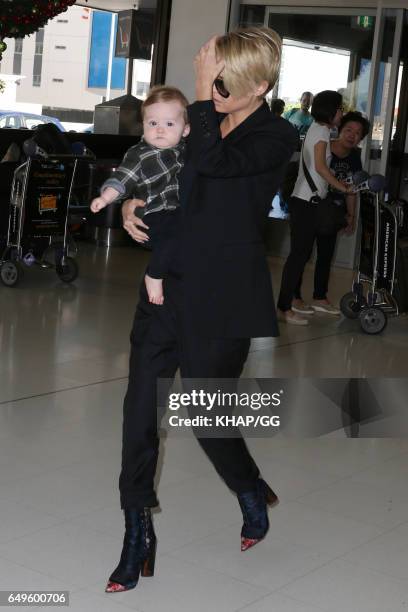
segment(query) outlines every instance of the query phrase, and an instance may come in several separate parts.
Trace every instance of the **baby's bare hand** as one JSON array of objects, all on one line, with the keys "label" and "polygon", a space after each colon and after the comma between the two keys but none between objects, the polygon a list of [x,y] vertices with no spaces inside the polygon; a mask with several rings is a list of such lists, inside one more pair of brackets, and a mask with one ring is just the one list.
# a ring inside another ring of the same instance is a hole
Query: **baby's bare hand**
[{"label": "baby's bare hand", "polygon": [[103,208],[107,206],[107,202],[101,197],[98,197],[93,200],[90,206],[91,212],[96,213],[103,209]]}]

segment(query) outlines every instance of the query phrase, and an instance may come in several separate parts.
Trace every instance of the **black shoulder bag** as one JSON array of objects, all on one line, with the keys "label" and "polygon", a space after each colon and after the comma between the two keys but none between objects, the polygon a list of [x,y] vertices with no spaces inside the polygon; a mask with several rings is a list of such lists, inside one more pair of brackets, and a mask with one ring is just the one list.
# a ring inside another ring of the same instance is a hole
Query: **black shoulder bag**
[{"label": "black shoulder bag", "polygon": [[312,192],[312,196],[309,201],[315,208],[316,230],[319,235],[331,235],[336,233],[341,229],[347,226],[346,215],[346,211],[344,205],[338,205],[332,198],[330,193],[323,199],[319,196],[317,187],[305,163],[302,150],[301,156],[304,175]]}]

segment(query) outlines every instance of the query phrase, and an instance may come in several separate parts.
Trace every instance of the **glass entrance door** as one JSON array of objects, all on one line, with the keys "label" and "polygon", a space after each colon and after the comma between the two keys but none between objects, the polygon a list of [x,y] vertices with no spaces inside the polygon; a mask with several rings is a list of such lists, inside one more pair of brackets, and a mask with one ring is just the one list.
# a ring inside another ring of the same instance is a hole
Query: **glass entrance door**
[{"label": "glass entrance door", "polygon": [[396,16],[397,24],[397,30],[401,29],[400,37],[395,36],[394,47],[400,46],[399,54],[395,48],[390,60],[394,69],[394,86],[396,81],[396,86],[390,94],[387,109],[388,130],[386,140],[388,147],[383,147],[383,153],[380,160],[381,164],[380,170],[385,170],[388,179],[390,196],[408,200],[408,11],[401,12]]},{"label": "glass entrance door", "polygon": [[370,78],[369,93],[367,114],[373,128],[367,139],[365,150],[365,164],[370,173],[378,172],[390,178],[390,155],[397,127],[398,109],[398,100],[400,96],[404,62],[401,54],[403,33],[406,28],[406,12],[402,9],[378,9],[377,23]]},{"label": "glass entrance door", "polygon": [[352,109],[367,113],[372,52],[376,22],[376,10],[365,9],[361,16],[362,9],[293,8],[289,12],[287,7],[268,7],[265,23],[278,32],[283,39],[282,60],[280,76],[272,96],[285,99],[285,112],[299,105],[300,96],[305,91],[310,91],[314,94],[325,89],[338,90],[343,96],[346,110]]},{"label": "glass entrance door", "polygon": [[390,157],[402,107],[397,104],[403,92],[401,87],[404,67],[407,72],[406,48],[407,12],[403,9],[341,9],[294,7],[267,7],[264,23],[277,31],[283,40],[281,75],[271,96],[285,100],[285,112],[294,107],[299,107],[300,96],[305,91],[316,93],[325,89],[333,89],[342,92],[345,110],[357,110],[367,116],[372,126],[371,132],[363,144],[362,158],[365,169],[371,173],[380,173],[390,177]]},{"label": "glass entrance door", "polygon": [[[302,93],[309,91],[314,94],[325,89],[332,89],[342,92],[345,110],[356,110],[362,112],[370,121],[372,130],[362,144],[362,160],[364,169],[371,173],[382,173],[388,177],[391,196],[408,197],[408,38],[407,11],[400,8],[383,8],[380,2],[380,8],[330,8],[322,7],[241,5],[240,22],[241,26],[266,25],[277,31],[283,39],[282,61],[280,75],[271,97],[283,99],[285,106],[284,113],[299,107]],[[341,237],[338,241],[335,264],[353,268],[357,239],[355,233],[352,237]],[[286,255],[289,247],[289,238],[281,223],[277,229],[278,239],[270,241],[277,247],[271,248],[271,254]],[[274,217],[285,216],[285,212],[276,196],[270,216]]]},{"label": "glass entrance door", "polygon": [[[294,109],[299,108],[303,92],[317,93],[328,89],[337,91],[342,94],[345,111],[356,110],[366,115],[370,112],[370,88],[373,65],[372,57],[378,16],[375,9],[332,8],[316,7],[267,7],[265,15],[264,23],[279,33],[283,41],[281,69],[278,81],[271,96],[285,101],[285,117]],[[337,265],[350,268],[354,265],[357,237],[355,232],[352,236],[339,236],[335,259]],[[289,240],[279,252],[274,254],[285,255]],[[280,211],[277,202],[273,201],[273,212]]]}]

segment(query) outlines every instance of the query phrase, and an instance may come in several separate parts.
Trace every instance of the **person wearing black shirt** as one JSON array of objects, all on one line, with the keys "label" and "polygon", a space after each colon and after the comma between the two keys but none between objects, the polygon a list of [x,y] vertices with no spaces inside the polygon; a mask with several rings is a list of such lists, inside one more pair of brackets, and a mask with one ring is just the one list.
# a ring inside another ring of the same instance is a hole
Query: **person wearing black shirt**
[{"label": "person wearing black shirt", "polygon": [[[165,299],[163,305],[149,304],[143,283],[131,334],[129,383],[124,403],[122,463],[119,487],[126,528],[121,558],[107,585],[106,592],[124,591],[136,587],[139,577],[153,574],[156,542],[150,509],[158,505],[154,484],[158,456],[157,379],[174,377],[178,367],[183,378],[238,379],[248,356],[251,337],[278,335],[270,273],[262,240],[271,200],[278,188],[297,143],[296,130],[287,122],[273,116],[263,96],[274,87],[279,71],[281,40],[275,32],[267,28],[243,28],[212,39],[201,48],[195,60],[196,76],[196,102],[188,108],[191,132],[188,137],[186,163],[180,174],[180,195],[182,219],[179,247],[164,283]],[[241,550],[247,550],[265,536],[268,528],[267,506],[277,501],[277,497],[264,480],[242,437],[198,437],[199,443],[221,477],[237,497],[244,518],[241,533]],[[144,223],[134,215],[135,207],[144,204],[131,199],[124,206],[124,227],[135,240],[142,242],[147,239]]]}]

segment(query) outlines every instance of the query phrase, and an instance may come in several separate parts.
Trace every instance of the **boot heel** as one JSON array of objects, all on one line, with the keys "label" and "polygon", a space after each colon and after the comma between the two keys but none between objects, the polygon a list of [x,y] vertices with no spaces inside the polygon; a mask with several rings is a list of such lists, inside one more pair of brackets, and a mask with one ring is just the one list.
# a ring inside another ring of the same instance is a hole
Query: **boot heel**
[{"label": "boot heel", "polygon": [[136,587],[140,576],[153,576],[154,571],[156,548],[156,538],[153,527],[150,508],[144,508],[143,510],[133,509],[125,509],[125,534],[121,556],[119,564],[110,577],[105,590],[108,593],[127,591]]},{"label": "boot heel", "polygon": [[154,572],[156,552],[156,542],[155,542],[149,553],[148,557],[143,561],[141,572],[141,576],[144,577],[150,577],[154,576]]},{"label": "boot heel", "polygon": [[271,488],[265,483],[266,487],[265,494],[266,499],[266,503],[270,506],[272,506],[280,502],[277,496]]}]

